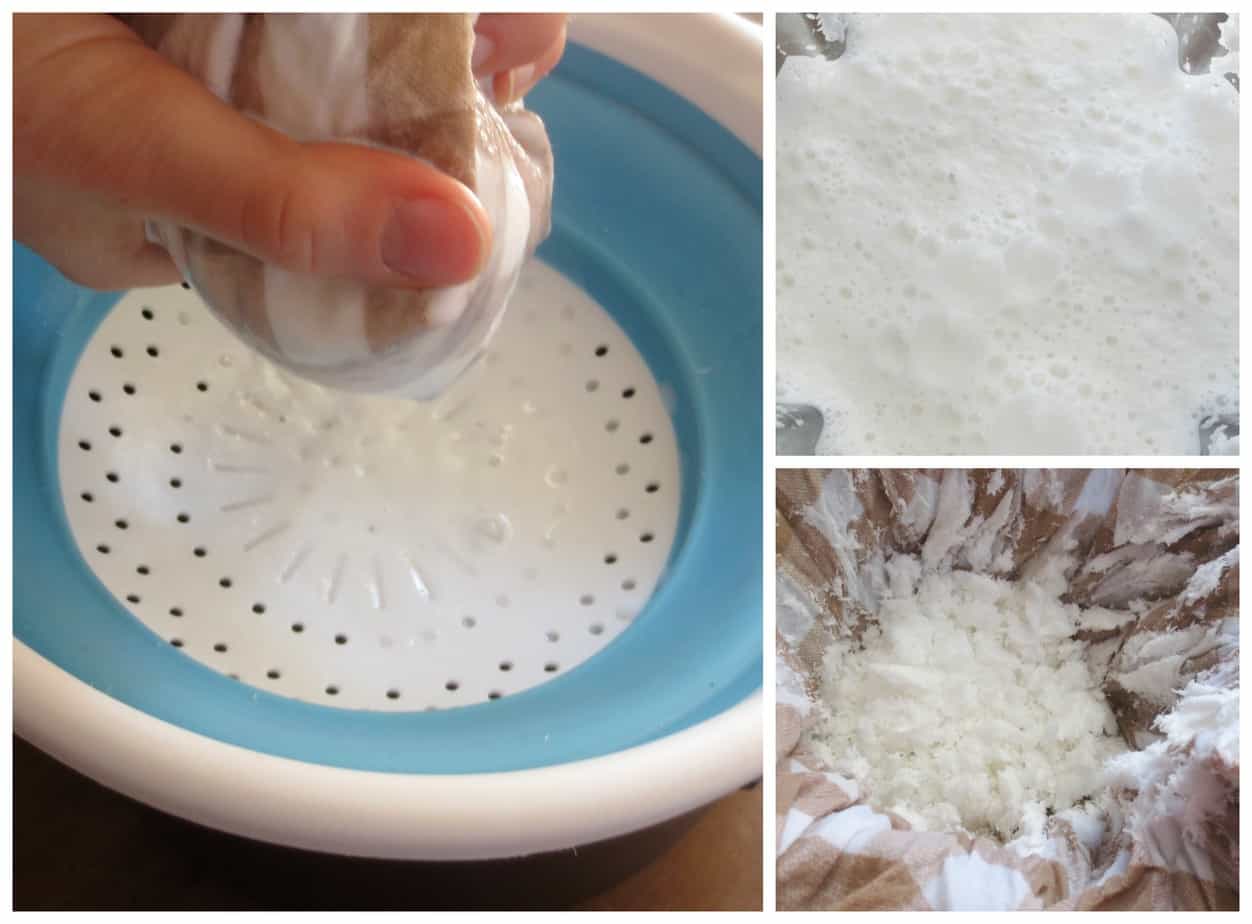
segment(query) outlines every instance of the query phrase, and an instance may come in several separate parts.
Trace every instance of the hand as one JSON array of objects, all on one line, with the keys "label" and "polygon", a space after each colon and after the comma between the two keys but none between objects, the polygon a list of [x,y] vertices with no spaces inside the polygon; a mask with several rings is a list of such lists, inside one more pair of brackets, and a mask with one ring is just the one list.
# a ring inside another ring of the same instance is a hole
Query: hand
[{"label": "hand", "polygon": [[[382,286],[418,288],[456,284],[474,276],[490,251],[490,227],[481,205],[467,188],[426,164],[399,155],[345,143],[301,144],[231,109],[196,79],[171,64],[115,18],[96,14],[22,14],[14,16],[14,235],[79,284],[101,289],[170,284],[181,278],[169,255],[145,238],[143,220],[156,218],[195,228],[263,260],[299,272],[351,277]],[[564,43],[564,17],[482,15],[477,27],[491,51],[476,62],[478,72],[497,74],[494,91],[499,99],[516,99],[557,63]]]},{"label": "hand", "polygon": [[476,41],[473,58],[473,70],[477,77],[493,76],[492,94],[499,105],[503,105],[521,98],[556,66],[564,50],[566,36],[567,16],[563,14],[481,14],[475,23]]}]

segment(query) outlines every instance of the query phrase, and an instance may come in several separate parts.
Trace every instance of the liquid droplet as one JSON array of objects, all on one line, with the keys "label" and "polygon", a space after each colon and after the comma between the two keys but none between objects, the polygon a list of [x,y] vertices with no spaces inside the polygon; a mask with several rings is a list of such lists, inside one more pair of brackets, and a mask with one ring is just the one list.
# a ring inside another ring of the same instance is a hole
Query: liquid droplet
[{"label": "liquid droplet", "polygon": [[481,517],[475,525],[475,533],[481,539],[496,545],[503,545],[512,537],[513,531],[512,525],[507,516],[501,513]]}]

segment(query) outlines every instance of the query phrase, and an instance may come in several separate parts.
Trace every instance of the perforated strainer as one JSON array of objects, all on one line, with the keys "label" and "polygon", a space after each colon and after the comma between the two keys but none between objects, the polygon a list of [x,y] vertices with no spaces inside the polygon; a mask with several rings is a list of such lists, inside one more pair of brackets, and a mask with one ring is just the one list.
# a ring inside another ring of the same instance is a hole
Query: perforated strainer
[{"label": "perforated strainer", "polygon": [[[523,854],[613,836],[685,811],[755,777],[760,767],[761,458],[760,397],[760,38],[730,18],[684,15],[649,24],[646,17],[581,17],[563,65],[529,100],[547,121],[559,159],[554,235],[527,274],[488,356],[466,379],[431,405],[334,394],[285,375],[245,349],[210,316],[193,292],[177,288],[107,296],[76,289],[26,250],[15,250],[15,719],[20,733],[102,782],[196,821],[288,844],[377,856],[448,858]],[[716,74],[684,57],[693,42],[722,48]]]},{"label": "perforated strainer", "polygon": [[494,347],[476,371],[431,405],[336,394],[290,377],[243,346],[187,291],[133,292],[118,303],[88,341],[65,395],[59,443],[61,492],[77,548],[100,580],[131,613],[186,654],[235,679],[302,700],[362,709],[440,709],[497,699],[535,685],[586,660],[630,624],[654,588],[672,548],[681,491],[674,432],[657,386],[641,356],[608,315],[557,274],[538,263],[529,268]]}]

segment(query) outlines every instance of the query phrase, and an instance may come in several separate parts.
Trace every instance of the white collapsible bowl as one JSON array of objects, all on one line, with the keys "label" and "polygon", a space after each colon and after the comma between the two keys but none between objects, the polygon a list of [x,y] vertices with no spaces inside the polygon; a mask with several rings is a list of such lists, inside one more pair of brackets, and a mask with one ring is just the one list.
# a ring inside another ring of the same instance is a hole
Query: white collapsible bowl
[{"label": "white collapsible bowl", "polygon": [[[15,439],[29,438],[15,465],[15,726],[19,734],[90,777],[153,806],[212,827],[276,843],[352,855],[415,859],[477,859],[538,853],[615,837],[683,814],[759,776],[761,767],[760,234],[761,56],[760,32],[733,16],[578,16],[565,63],[531,101],[551,126],[558,166],[554,235],[479,368],[432,405],[333,396],[276,372],[230,337],[190,291],[176,288],[99,297],[67,285],[28,251],[15,256],[15,384]],[[542,281],[550,300],[527,295]]]}]

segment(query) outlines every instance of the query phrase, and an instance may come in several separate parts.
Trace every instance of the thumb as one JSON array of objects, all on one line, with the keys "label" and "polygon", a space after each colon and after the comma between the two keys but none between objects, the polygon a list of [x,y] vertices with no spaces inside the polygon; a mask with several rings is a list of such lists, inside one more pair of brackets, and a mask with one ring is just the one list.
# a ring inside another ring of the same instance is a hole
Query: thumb
[{"label": "thumb", "polygon": [[349,143],[300,144],[228,107],[198,81],[143,44],[133,32],[109,16],[28,14],[14,16],[14,151],[16,172],[109,196],[132,212],[189,226],[264,260],[294,271],[357,278],[380,286],[415,287],[449,285],[469,279],[482,267],[491,246],[488,218],[474,195],[456,180],[417,160]]}]

